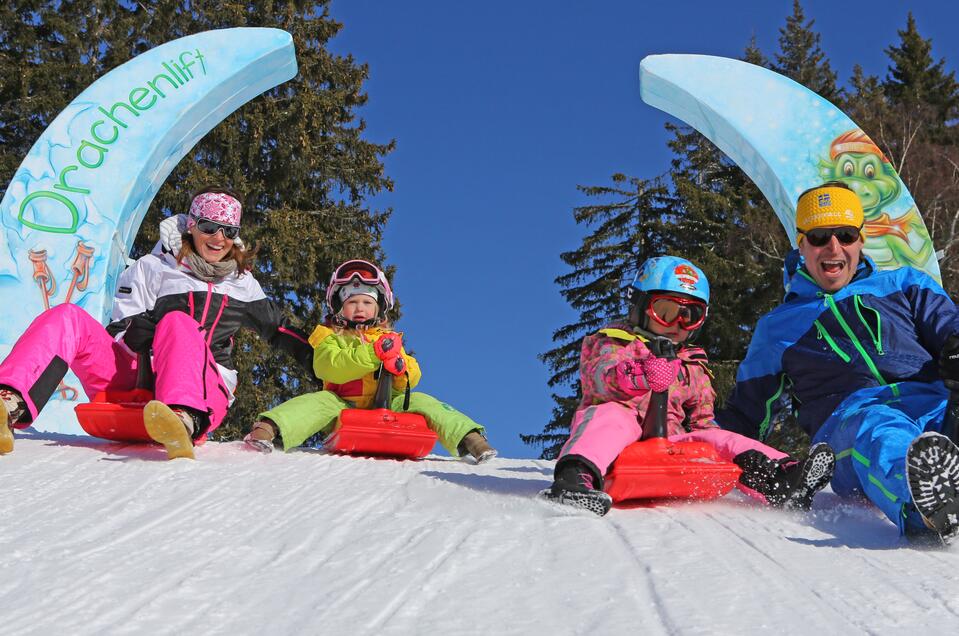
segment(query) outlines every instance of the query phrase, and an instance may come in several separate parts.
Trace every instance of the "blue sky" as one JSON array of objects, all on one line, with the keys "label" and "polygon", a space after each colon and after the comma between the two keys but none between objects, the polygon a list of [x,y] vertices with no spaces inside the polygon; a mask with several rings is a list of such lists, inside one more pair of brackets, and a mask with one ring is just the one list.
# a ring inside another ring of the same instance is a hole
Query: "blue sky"
[{"label": "blue sky", "polygon": [[[384,162],[396,188],[373,199],[373,206],[394,208],[384,241],[389,263],[398,266],[393,285],[405,313],[398,324],[425,371],[419,389],[446,401],[486,426],[492,442],[508,457],[535,457],[540,449],[523,445],[518,434],[540,432],[552,414],[548,371],[536,356],[552,347],[551,332],[576,318],[552,281],[567,271],[558,254],[577,247],[586,230],[572,222],[572,208],[587,202],[575,185],[605,185],[614,172],[651,178],[669,170],[665,113],[644,104],[639,97],[638,66],[646,54],[697,53],[739,58],[752,35],[768,58],[777,50],[779,30],[792,10],[792,0],[745,2],[551,2],[536,0],[469,3],[436,0],[404,3],[363,0],[333,0],[331,14],[345,26],[330,48],[370,65],[369,104],[360,111],[368,126],[367,138],[379,142],[395,138],[398,148]],[[959,11],[952,3],[876,1],[865,5],[806,0],[802,6],[822,37],[821,46],[844,84],[857,62],[869,73],[885,75],[889,61],[882,49],[899,42],[896,31],[905,27],[907,11],[912,10],[922,36],[933,39],[933,55],[946,58],[949,70],[959,58],[959,42],[954,33]]]}]

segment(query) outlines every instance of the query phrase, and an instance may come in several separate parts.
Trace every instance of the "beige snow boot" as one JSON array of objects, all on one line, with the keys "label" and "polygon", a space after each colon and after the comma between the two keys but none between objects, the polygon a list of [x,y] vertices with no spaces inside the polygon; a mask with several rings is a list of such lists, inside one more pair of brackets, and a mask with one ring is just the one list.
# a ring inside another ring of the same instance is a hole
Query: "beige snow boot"
[{"label": "beige snow boot", "polygon": [[195,459],[192,436],[194,429],[194,421],[192,415],[182,408],[173,408],[157,400],[152,400],[145,405],[143,413],[146,430],[151,438],[165,447],[169,459],[185,458]]},{"label": "beige snow boot", "polygon": [[497,451],[491,447],[484,436],[478,430],[473,430],[466,434],[457,447],[461,455],[468,454],[472,456],[477,464],[482,464],[492,459],[497,455]]},{"label": "beige snow boot", "polygon": [[4,388],[0,388],[0,455],[12,452],[14,445],[13,424],[18,421],[25,411],[27,407],[18,393],[10,389]]}]

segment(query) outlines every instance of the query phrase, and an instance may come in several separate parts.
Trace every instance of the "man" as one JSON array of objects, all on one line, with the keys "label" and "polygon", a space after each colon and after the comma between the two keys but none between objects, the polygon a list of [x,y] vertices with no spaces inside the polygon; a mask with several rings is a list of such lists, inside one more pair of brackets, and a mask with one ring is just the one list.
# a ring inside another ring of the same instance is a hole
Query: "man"
[{"label": "man", "polygon": [[746,356],[738,370],[735,390],[717,419],[722,427],[763,440],[787,393],[798,410],[799,423],[816,442],[829,442],[838,456],[832,487],[841,497],[864,493],[907,535],[928,534],[931,529],[946,541],[959,533],[959,447],[940,433],[949,392],[940,379],[959,390],[959,311],[941,287],[926,274],[908,267],[880,272],[862,250],[863,208],[856,194],[841,182],[830,182],[800,194],[796,216],[799,248],[786,258],[786,295],[782,305],[760,318]]}]

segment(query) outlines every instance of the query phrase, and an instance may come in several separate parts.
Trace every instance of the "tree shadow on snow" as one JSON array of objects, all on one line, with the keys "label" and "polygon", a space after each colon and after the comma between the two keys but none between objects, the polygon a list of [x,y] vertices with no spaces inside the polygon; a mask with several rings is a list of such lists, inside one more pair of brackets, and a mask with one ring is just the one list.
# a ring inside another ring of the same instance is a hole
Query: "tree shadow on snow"
[{"label": "tree shadow on snow", "polygon": [[482,492],[523,496],[532,496],[550,485],[551,481],[473,474],[451,473],[436,471],[423,471],[422,475],[462,486]]}]

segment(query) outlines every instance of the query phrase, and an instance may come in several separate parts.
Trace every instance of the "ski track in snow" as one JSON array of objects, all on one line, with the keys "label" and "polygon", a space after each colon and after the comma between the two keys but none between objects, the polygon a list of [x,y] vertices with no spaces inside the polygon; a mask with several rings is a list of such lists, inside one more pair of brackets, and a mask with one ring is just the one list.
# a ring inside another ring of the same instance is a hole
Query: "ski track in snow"
[{"label": "ski track in snow", "polygon": [[79,437],[27,434],[17,438],[15,452],[0,459],[5,496],[0,513],[0,591],[3,634],[277,633],[386,634],[620,634],[882,634],[920,628],[926,634],[953,634],[959,627],[959,548],[926,548],[910,545],[867,503],[842,500],[826,490],[809,513],[769,510],[737,492],[714,502],[684,502],[616,509],[603,519],[535,497],[551,480],[553,462],[499,458],[482,467],[436,455],[418,463],[352,458],[307,451],[261,455],[236,442],[198,447],[196,461],[167,461],[159,448],[101,442]]}]

